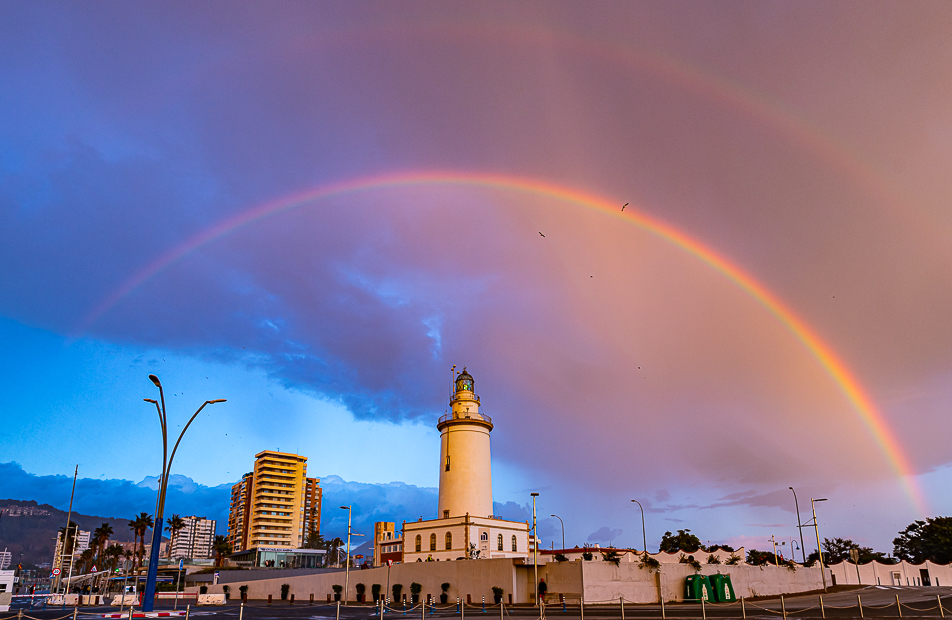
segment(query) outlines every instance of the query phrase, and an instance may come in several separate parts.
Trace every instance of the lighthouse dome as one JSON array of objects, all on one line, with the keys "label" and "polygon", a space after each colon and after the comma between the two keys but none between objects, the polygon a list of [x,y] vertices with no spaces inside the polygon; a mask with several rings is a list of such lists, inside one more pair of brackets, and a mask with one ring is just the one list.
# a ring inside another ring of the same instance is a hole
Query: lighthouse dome
[{"label": "lighthouse dome", "polygon": [[474,380],[472,376],[467,371],[465,366],[463,370],[456,378],[456,392],[465,391],[469,391],[475,393]]}]

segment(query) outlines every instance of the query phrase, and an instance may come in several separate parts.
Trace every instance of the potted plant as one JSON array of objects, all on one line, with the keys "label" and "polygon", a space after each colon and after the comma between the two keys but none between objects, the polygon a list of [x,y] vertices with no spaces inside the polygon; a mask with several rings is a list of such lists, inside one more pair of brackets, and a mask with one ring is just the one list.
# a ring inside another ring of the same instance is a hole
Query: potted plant
[{"label": "potted plant", "polygon": [[500,587],[494,586],[492,588],[494,599],[495,604],[501,603],[504,590]]},{"label": "potted plant", "polygon": [[376,603],[380,599],[381,584],[372,584],[371,588],[373,601]]},{"label": "potted plant", "polygon": [[281,585],[281,600],[287,600],[290,589],[290,585],[286,583]]},{"label": "potted plant", "polygon": [[242,585],[240,586],[239,587],[240,597],[243,603],[247,601],[247,597],[248,585]]},{"label": "potted plant", "polygon": [[393,600],[395,604],[401,600],[402,584],[396,583],[391,586]]},{"label": "potted plant", "polygon": [[358,603],[364,602],[365,592],[366,588],[365,584],[361,583],[356,583],[355,587],[357,598]]},{"label": "potted plant", "polygon": [[419,595],[422,590],[422,585],[416,582],[412,582],[410,587],[412,604],[415,605],[419,602]]},{"label": "potted plant", "polygon": [[589,551],[583,551],[582,556],[583,560],[587,561],[591,561],[593,558],[593,554]]},{"label": "potted plant", "polygon": [[229,599],[230,594],[229,596],[230,587],[227,585],[222,585],[222,590],[225,596],[226,600]]},{"label": "potted plant", "polygon": [[447,593],[449,589],[451,584],[449,582],[445,582],[441,584],[441,588],[442,592],[440,596],[440,603],[445,605],[448,601],[448,595]]},{"label": "potted plant", "polygon": [[341,599],[341,593],[343,588],[342,586],[338,584],[333,584],[332,588],[335,594],[334,595],[334,600],[336,601],[340,601]]}]

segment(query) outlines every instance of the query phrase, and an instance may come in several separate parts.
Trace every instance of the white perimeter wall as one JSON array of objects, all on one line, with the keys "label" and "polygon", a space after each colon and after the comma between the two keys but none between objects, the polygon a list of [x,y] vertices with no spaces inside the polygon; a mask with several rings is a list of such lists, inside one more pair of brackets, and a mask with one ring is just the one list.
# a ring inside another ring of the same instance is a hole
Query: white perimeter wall
[{"label": "white perimeter wall", "polygon": [[[857,575],[857,567],[854,563],[844,562],[829,567],[835,576],[838,585],[844,584],[882,585],[886,586],[901,585],[921,585],[921,570],[928,570],[931,586],[952,586],[952,565],[937,564],[927,561],[922,564],[914,564],[903,561],[898,564],[892,565],[883,564],[874,561],[869,563],[859,565],[859,575]],[[900,576],[897,584],[892,574],[899,572]]]}]

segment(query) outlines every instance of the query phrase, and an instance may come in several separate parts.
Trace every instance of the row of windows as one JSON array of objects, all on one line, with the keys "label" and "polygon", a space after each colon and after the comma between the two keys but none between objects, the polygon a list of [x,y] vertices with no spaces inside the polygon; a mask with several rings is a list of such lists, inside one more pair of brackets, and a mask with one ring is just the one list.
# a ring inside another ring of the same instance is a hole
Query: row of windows
[{"label": "row of windows", "polygon": [[[429,544],[429,551],[437,551],[437,535],[434,533],[430,535]],[[452,532],[446,532],[445,537],[445,550],[452,550]],[[415,552],[422,552],[422,536],[418,534],[415,539]],[[504,551],[504,537],[501,533],[497,535],[497,545],[498,551]],[[512,552],[517,552],[517,538],[514,534],[511,538],[511,544]],[[481,536],[481,540],[488,540],[488,535],[484,532]]]}]

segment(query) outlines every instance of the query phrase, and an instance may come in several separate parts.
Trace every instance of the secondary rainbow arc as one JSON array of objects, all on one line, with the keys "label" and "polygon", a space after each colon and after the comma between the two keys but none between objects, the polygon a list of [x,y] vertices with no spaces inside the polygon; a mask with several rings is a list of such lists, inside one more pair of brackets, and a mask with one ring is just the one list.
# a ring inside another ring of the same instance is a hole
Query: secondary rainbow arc
[{"label": "secondary rainbow arc", "polygon": [[414,171],[356,178],[315,188],[250,208],[199,233],[161,255],[128,280],[87,315],[79,331],[84,332],[122,299],[163,269],[201,246],[257,220],[322,199],[353,192],[379,190],[387,187],[437,185],[476,186],[534,194],[597,210],[611,217],[631,223],[693,255],[733,282],[777,318],[802,344],[832,379],[858,416],[892,468],[898,475],[906,493],[921,514],[928,514],[926,502],[915,480],[914,471],[889,425],[851,371],[815,332],[774,294],[739,267],[689,235],[631,205],[621,212],[617,202],[589,193],[537,179],[499,174],[444,171]]}]

